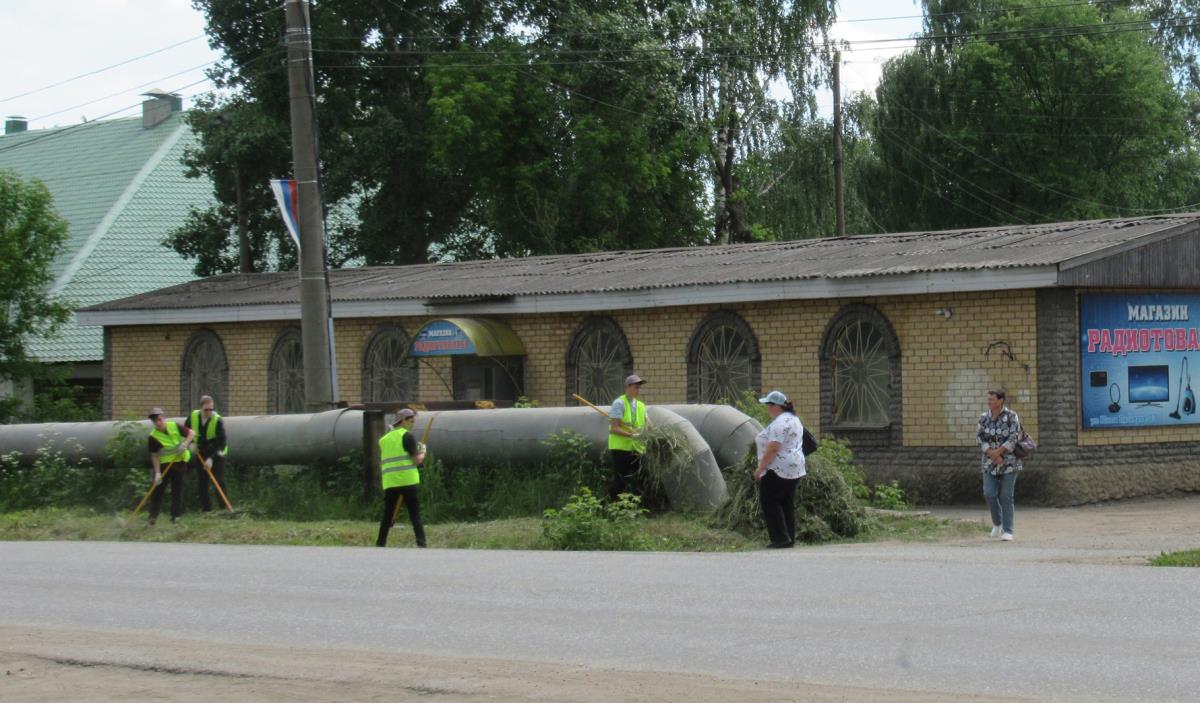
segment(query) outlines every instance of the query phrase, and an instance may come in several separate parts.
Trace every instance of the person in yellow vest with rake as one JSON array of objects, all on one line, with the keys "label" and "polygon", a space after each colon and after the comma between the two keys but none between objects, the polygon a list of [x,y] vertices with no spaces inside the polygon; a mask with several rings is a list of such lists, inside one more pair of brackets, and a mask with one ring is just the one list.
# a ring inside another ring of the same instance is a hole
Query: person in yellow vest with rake
[{"label": "person in yellow vest with rake", "polygon": [[202,395],[199,400],[199,407],[191,412],[188,419],[187,426],[194,434],[197,452],[191,457],[190,468],[195,469],[202,512],[212,511],[211,489],[216,489],[222,500],[227,500],[228,490],[224,478],[225,461],[228,451],[226,430],[221,416],[215,409],[214,399],[208,395]]},{"label": "person in yellow vest with rake", "polygon": [[646,425],[646,405],[638,399],[644,380],[636,374],[631,374],[625,380],[625,393],[615,400],[609,411],[610,424],[608,444],[613,467],[613,479],[609,488],[609,500],[616,501],[621,493],[641,494],[640,465],[645,446],[640,437]]},{"label": "person in yellow vest with rake", "polygon": [[192,431],[185,425],[181,427],[178,423],[166,420],[163,408],[156,407],[151,409],[148,417],[154,425],[148,437],[148,447],[151,459],[153,487],[150,496],[148,524],[154,525],[160,511],[164,489],[163,480],[165,476],[169,481],[171,489],[171,522],[174,523],[183,513],[183,479],[191,455],[189,449],[193,436]]},{"label": "person in yellow vest with rake", "polygon": [[381,463],[381,480],[384,493],[384,506],[376,546],[385,547],[398,503],[402,500],[410,518],[418,548],[426,547],[425,534],[420,514],[419,491],[420,476],[418,468],[425,458],[425,449],[411,432],[417,413],[407,407],[398,411],[392,429],[379,440]]}]

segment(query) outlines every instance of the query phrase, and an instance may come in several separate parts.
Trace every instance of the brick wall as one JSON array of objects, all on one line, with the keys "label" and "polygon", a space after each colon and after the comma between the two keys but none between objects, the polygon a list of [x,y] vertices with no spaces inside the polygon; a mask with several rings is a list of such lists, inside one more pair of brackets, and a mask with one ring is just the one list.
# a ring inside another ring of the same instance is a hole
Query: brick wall
[{"label": "brick wall", "polygon": [[[1036,366],[1032,292],[1022,292],[1015,301],[1006,293],[1006,321],[985,323],[993,295],[919,296],[850,300],[795,301],[718,306],[696,306],[611,312],[629,341],[636,371],[650,380],[642,395],[650,403],[678,403],[687,401],[687,345],[698,324],[714,310],[730,310],[741,316],[757,336],[760,351],[763,389],[779,388],[791,395],[801,416],[816,429],[820,427],[820,343],[829,319],[846,304],[865,303],[880,309],[894,327],[902,347],[904,446],[973,446],[970,435],[987,387],[1007,385],[1028,426],[1037,427],[1036,407],[1023,407],[1023,400],[1036,396]],[[111,400],[114,414],[137,413],[155,404],[176,413],[183,348],[196,326],[111,327]],[[526,345],[526,395],[547,407],[566,403],[566,353],[571,334],[589,315],[579,314],[516,315],[504,318]],[[230,414],[265,413],[268,357],[278,333],[296,323],[280,321],[205,325],[222,339],[230,369]],[[337,370],[341,398],[352,401],[361,400],[363,355],[370,336],[383,324],[394,324],[411,336],[431,317],[338,320],[335,324]],[[422,360],[419,368],[421,398],[428,400],[449,400],[452,369],[448,358]],[[984,356],[989,342],[1007,339],[1016,362],[996,350]],[[933,314],[942,306],[955,310],[949,320]]]},{"label": "brick wall", "polygon": [[[687,346],[696,327],[712,312],[727,309],[740,315],[755,333],[760,351],[762,390],[782,389],[794,399],[799,414],[809,426],[822,433],[821,341],[831,320],[848,305],[869,305],[888,319],[900,348],[898,389],[902,395],[893,412],[894,431],[883,444],[861,443],[856,452],[873,481],[897,479],[924,501],[976,500],[979,492],[974,427],[989,387],[1007,387],[1009,402],[1044,448],[1020,482],[1019,492],[1068,503],[1071,495],[1109,495],[1062,478],[1048,467],[1129,462],[1148,452],[1185,463],[1200,437],[1200,428],[1161,428],[1139,434],[1117,431],[1079,433],[1075,295],[1071,290],[1015,291],[680,307],[610,312],[630,343],[636,372],[649,379],[642,396],[648,403],[679,403],[688,400]],[[110,392],[113,414],[142,414],[153,404],[178,413],[181,354],[194,326],[111,327]],[[571,336],[588,314],[515,315],[504,318],[526,345],[525,393],[545,407],[566,403],[566,354]],[[295,323],[281,321],[206,325],[222,339],[230,367],[230,414],[265,413],[268,356],[278,332]],[[361,399],[363,353],[368,340],[381,324],[395,324],[411,336],[431,317],[339,320],[335,326],[340,398],[353,402]],[[419,364],[420,397],[425,400],[451,399],[452,370],[449,358],[433,358]],[[1111,446],[1129,444],[1129,449],[1113,453]],[[936,315],[939,308],[953,311],[949,317]],[[1159,442],[1175,442],[1174,448],[1163,449]],[[1132,495],[1132,487],[1112,490]],[[1054,389],[1043,397],[1038,388]]]}]

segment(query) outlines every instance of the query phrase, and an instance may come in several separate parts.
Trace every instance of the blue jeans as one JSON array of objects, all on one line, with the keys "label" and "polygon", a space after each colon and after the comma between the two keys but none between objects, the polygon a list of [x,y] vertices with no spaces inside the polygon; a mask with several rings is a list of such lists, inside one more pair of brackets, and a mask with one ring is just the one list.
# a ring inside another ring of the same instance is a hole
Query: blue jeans
[{"label": "blue jeans", "polygon": [[1017,470],[1006,474],[994,475],[982,471],[983,493],[990,511],[993,525],[1000,525],[1003,532],[1013,533],[1014,523],[1014,491],[1018,473]]}]

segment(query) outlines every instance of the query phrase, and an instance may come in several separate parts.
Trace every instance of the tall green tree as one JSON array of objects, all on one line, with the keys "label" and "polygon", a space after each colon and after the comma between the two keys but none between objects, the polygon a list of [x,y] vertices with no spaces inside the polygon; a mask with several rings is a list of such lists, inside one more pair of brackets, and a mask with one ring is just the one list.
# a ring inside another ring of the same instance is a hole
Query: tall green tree
[{"label": "tall green tree", "polygon": [[929,31],[917,49],[887,63],[873,105],[864,106],[866,124],[877,152],[879,173],[865,174],[859,185],[877,217],[888,230],[939,228],[1143,214],[1182,207],[1200,200],[1197,149],[1190,118],[1194,111],[1194,95],[1176,90],[1170,65],[1142,31],[1098,32],[1096,28],[1126,28],[1137,12],[1076,4],[1043,5],[1017,0],[985,13],[931,16]]},{"label": "tall green tree", "polygon": [[501,39],[489,43],[486,55],[470,49],[446,55],[430,63],[431,109],[435,120],[431,134],[441,168],[472,189],[472,205],[464,219],[467,228],[492,242],[495,254],[512,255],[685,245],[702,242],[709,236],[704,208],[706,139],[689,121],[681,104],[679,65],[665,57],[640,62],[635,69],[613,69],[614,65],[634,57],[647,58],[650,47],[664,48],[661,39],[633,32],[638,27],[649,27],[642,5],[615,3],[605,12],[561,8],[552,18],[543,17],[543,33],[531,40]]},{"label": "tall green tree", "polygon": [[[430,245],[448,238],[459,227],[461,214],[470,204],[470,190],[432,165],[425,63],[429,55],[483,41],[502,32],[517,9],[511,4],[469,0],[452,4],[409,2],[366,3],[356,0],[325,0],[314,5],[311,12],[323,196],[330,212],[353,210],[352,224],[330,230],[331,263],[387,264],[423,260]],[[284,15],[277,0],[194,0],[193,5],[205,14],[210,43],[222,50],[224,58],[211,73],[224,96],[201,103],[193,120],[205,143],[189,155],[191,168],[214,179],[218,207],[196,214],[172,239],[173,247],[199,259],[202,273],[235,268],[236,176],[249,183],[249,232],[257,270],[269,265],[261,259],[269,241],[281,237],[265,180],[289,176],[291,162],[288,83],[283,58]]]},{"label": "tall green tree", "polygon": [[[60,299],[47,296],[47,289],[53,281],[51,264],[64,245],[68,235],[68,225],[54,210],[50,193],[39,181],[24,180],[13,171],[0,169],[0,279],[5,283],[0,289],[0,382],[42,377],[42,366],[28,356],[26,344],[30,336],[50,335],[68,319],[71,308]],[[8,421],[18,407],[16,399],[0,399],[0,422]]]},{"label": "tall green tree", "polygon": [[741,164],[760,151],[779,121],[781,100],[773,96],[772,85],[784,85],[791,94],[787,101],[815,115],[814,87],[825,80],[831,52],[827,49],[828,35],[837,11],[835,0],[704,0],[679,4],[672,8],[682,21],[673,40],[682,57],[687,86],[686,102],[693,122],[709,136],[709,163],[713,183],[714,235],[718,241],[741,242],[752,240],[752,227],[745,208],[749,194],[744,186]]}]

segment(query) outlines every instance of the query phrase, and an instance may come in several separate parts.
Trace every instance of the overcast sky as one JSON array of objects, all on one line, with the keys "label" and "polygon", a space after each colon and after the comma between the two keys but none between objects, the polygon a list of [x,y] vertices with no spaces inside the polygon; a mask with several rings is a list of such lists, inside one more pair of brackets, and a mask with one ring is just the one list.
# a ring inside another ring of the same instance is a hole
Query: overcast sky
[{"label": "overcast sky", "polygon": [[[202,13],[192,9],[191,0],[0,0],[0,116],[20,115],[30,120],[30,129],[76,124],[82,120],[137,116],[143,92],[156,88],[184,95],[185,107],[191,104],[190,98],[209,89],[202,70],[219,56],[206,45]],[[836,36],[852,41],[911,36],[921,30],[913,0],[843,0]],[[847,63],[843,70],[844,94],[874,87],[883,60],[902,51],[900,44],[873,44],[842,56]],[[856,22],[851,20],[909,15],[906,19],[883,22]],[[818,97],[822,113],[829,114],[831,99],[828,93]],[[75,78],[128,60],[124,65]],[[161,49],[150,57],[136,58]]]}]

